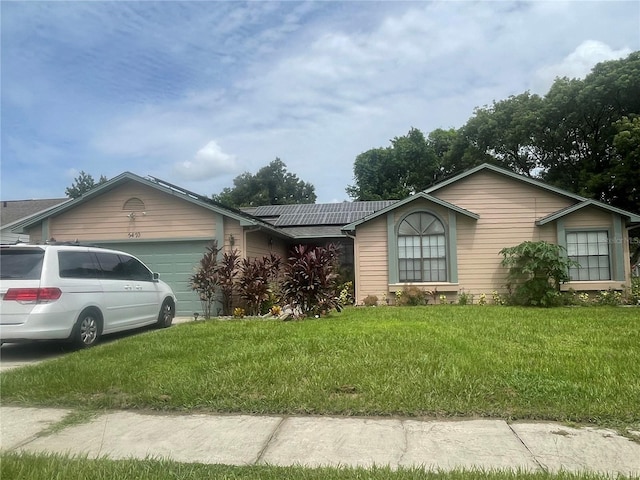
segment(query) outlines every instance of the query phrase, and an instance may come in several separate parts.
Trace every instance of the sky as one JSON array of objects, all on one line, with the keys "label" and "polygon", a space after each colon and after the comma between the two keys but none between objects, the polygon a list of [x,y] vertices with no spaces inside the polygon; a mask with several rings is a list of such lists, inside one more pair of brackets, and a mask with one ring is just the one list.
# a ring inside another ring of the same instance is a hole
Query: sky
[{"label": "sky", "polygon": [[287,171],[314,185],[318,203],[349,201],[345,188],[354,183],[353,164],[357,155],[373,148],[390,146],[390,140],[418,127],[425,135],[438,128],[461,128],[476,109],[527,91],[544,96],[556,77],[583,78],[598,62],[623,58],[640,49],[640,3],[636,1],[384,1],[106,1],[0,1],[1,34],[0,200],[61,198],[82,170],[97,180],[103,175],[110,179],[126,171],[142,176],[152,175],[203,195],[217,194],[243,172],[255,173],[278,157],[287,165]]}]

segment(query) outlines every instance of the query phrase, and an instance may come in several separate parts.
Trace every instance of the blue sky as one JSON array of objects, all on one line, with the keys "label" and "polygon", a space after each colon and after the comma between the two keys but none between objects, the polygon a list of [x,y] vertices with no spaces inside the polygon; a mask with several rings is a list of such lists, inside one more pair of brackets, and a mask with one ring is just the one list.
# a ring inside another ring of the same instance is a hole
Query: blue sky
[{"label": "blue sky", "polygon": [[61,197],[82,169],[97,180],[102,174],[110,178],[125,171],[162,178],[207,196],[232,185],[233,178],[245,171],[253,173],[279,156],[290,172],[315,186],[319,203],[348,200],[344,187],[353,183],[353,163],[357,154],[382,145],[416,127],[426,134],[437,128],[462,127],[478,107],[527,91],[544,95],[556,76],[584,77],[597,62],[625,57],[640,48],[640,1],[541,2],[467,1],[427,2],[325,1],[321,2],[107,1],[1,1],[1,200]]}]

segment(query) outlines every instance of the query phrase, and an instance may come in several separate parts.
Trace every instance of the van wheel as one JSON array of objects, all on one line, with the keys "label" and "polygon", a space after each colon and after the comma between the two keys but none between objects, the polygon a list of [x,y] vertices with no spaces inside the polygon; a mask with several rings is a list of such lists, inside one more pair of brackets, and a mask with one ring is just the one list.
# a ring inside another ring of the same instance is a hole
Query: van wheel
[{"label": "van wheel", "polygon": [[175,305],[170,299],[166,299],[163,303],[159,313],[157,324],[156,324],[158,328],[166,328],[171,326],[173,319],[175,315]]},{"label": "van wheel", "polygon": [[72,336],[73,343],[80,348],[88,348],[96,344],[101,334],[102,326],[101,319],[95,310],[85,310],[80,315],[74,329]]}]

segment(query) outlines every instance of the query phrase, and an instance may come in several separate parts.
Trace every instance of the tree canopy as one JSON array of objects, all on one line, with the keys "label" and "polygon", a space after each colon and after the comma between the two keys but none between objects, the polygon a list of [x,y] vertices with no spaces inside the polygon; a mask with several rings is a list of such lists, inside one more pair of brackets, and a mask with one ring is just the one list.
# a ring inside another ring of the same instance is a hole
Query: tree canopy
[{"label": "tree canopy", "polygon": [[232,207],[240,207],[266,205],[315,203],[316,199],[315,188],[312,184],[300,180],[297,175],[287,172],[285,163],[277,157],[268,165],[262,168],[254,175],[248,172],[244,172],[233,180],[234,186],[225,188],[218,195],[212,195],[213,199],[225,205]]},{"label": "tree canopy", "polygon": [[85,171],[80,171],[79,175],[75,179],[71,186],[65,189],[65,194],[69,197],[74,199],[79,197],[90,190],[96,186],[104,183],[109,180],[103,175],[100,176],[98,183],[96,183],[91,175],[84,172]]},{"label": "tree canopy", "polygon": [[398,199],[424,189],[433,183],[485,162],[491,163],[527,176],[541,179],[560,188],[631,211],[640,212],[640,99],[640,52],[635,52],[624,59],[604,62],[596,65],[584,79],[557,78],[545,96],[525,92],[477,109],[465,125],[457,130],[435,130],[426,136],[413,127],[406,136],[393,139],[389,147],[375,148],[358,155],[354,164],[355,184],[347,187],[346,192],[355,200]]}]

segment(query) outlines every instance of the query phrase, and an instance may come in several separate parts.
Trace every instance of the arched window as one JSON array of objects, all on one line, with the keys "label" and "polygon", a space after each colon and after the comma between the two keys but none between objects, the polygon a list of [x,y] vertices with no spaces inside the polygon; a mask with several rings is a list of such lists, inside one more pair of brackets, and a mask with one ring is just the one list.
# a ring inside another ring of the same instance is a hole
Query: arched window
[{"label": "arched window", "polygon": [[441,221],[431,214],[424,212],[418,212],[408,215],[400,224],[398,230],[398,256],[399,278],[400,282],[447,282],[447,267],[445,229]]},{"label": "arched window", "polygon": [[145,211],[145,207],[144,202],[140,199],[136,197],[132,197],[126,201],[123,207],[123,210],[133,212],[141,212]]}]

